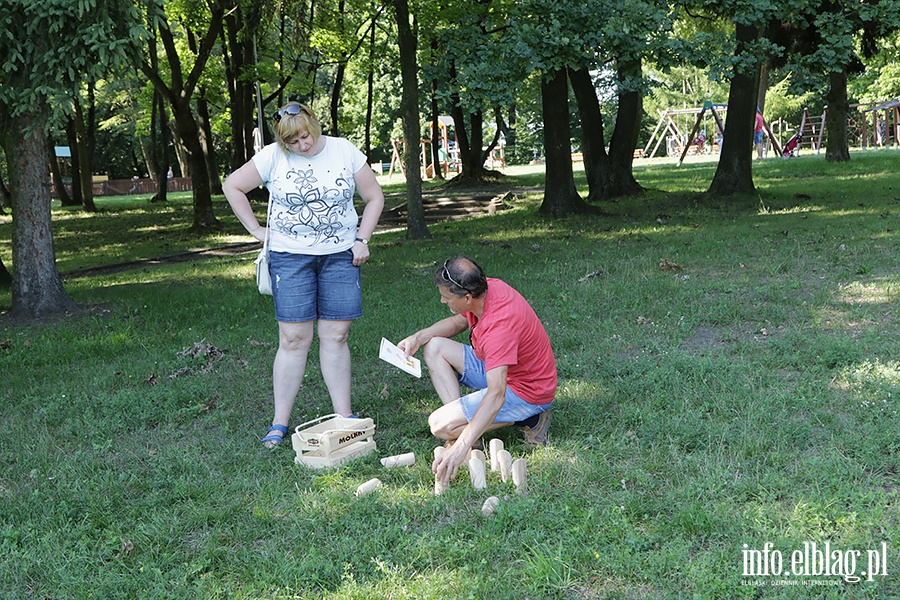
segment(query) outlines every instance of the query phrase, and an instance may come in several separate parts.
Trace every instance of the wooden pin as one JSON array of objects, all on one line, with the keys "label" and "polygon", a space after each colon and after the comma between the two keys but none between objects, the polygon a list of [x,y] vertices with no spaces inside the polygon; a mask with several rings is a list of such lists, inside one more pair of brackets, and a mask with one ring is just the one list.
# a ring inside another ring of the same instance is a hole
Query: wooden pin
[{"label": "wooden pin", "polygon": [[477,458],[479,460],[483,463],[486,459],[485,455],[483,451],[478,449],[471,449],[469,456],[469,461],[473,458]]},{"label": "wooden pin", "polygon": [[[442,483],[438,479],[435,475],[434,492],[435,496],[440,495],[450,487]],[[439,459],[443,454],[445,452],[446,448],[442,446],[437,446],[439,447],[435,447],[433,452],[435,461]]]},{"label": "wooden pin", "polygon": [[492,471],[499,471],[500,469],[499,452],[504,449],[504,445],[502,439],[494,438],[489,441],[490,469]]},{"label": "wooden pin", "polygon": [[485,464],[483,460],[479,460],[478,458],[473,456],[469,461],[469,470],[471,483],[474,489],[483,489],[486,487]]},{"label": "wooden pin", "polygon": [[381,464],[386,468],[391,468],[405,466],[410,466],[415,464],[415,456],[413,452],[381,458]]},{"label": "wooden pin", "polygon": [[520,458],[513,462],[511,471],[513,480],[517,493],[525,493],[526,489],[527,470],[526,467],[526,459]]},{"label": "wooden pin", "polygon": [[512,462],[511,454],[505,450],[500,450],[498,453],[498,458],[500,465],[501,478],[503,482],[508,481],[510,474]]},{"label": "wooden pin", "polygon": [[374,478],[360,485],[357,489],[355,495],[360,496],[371,492],[382,485],[382,483],[378,478]]},{"label": "wooden pin", "polygon": [[487,517],[491,516],[495,513],[496,509],[499,504],[499,498],[495,496],[491,496],[485,500],[481,510],[483,516]]}]

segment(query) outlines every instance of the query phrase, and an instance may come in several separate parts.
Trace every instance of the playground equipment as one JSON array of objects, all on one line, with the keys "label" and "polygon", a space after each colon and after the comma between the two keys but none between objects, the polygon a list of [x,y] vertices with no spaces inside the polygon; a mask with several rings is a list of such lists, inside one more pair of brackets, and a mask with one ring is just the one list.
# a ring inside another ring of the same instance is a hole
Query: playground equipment
[{"label": "playground equipment", "polygon": [[[455,132],[451,138],[449,129],[454,126],[453,118],[449,116],[438,116],[438,135],[435,136],[433,131],[431,139],[423,139],[420,143],[420,160],[423,178],[433,178],[435,174],[435,169],[432,158],[431,145],[437,137],[439,146],[440,167],[443,173],[454,172],[459,172],[461,165]],[[393,175],[395,169],[405,176],[405,169],[402,159],[404,140],[392,140],[392,158],[389,171],[389,176]]]},{"label": "playground equipment", "polygon": [[[713,139],[718,141],[725,127],[719,112],[724,113],[727,109],[727,104],[714,104],[706,101],[702,107],[660,110],[660,118],[654,131],[645,147],[640,153],[636,152],[636,156],[651,158],[655,156],[663,140],[667,141],[666,153],[670,156],[681,153],[681,161],[687,153],[703,153],[709,151],[705,143],[710,140],[705,135],[706,129],[700,128],[707,114],[713,117],[715,122],[714,126],[717,134]],[[691,132],[686,133],[693,115],[696,115]],[[712,150],[718,150],[718,142],[713,140]],[[704,140],[700,144],[696,143],[702,131]]]},{"label": "playground equipment", "polygon": [[885,148],[889,146],[898,147],[900,143],[900,98],[880,103],[875,103],[851,105],[851,108],[859,108],[861,114],[860,125],[860,145],[863,149],[867,149],[869,140],[868,132],[869,120],[871,120],[872,139],[874,148]]},{"label": "playground equipment", "polygon": [[[420,144],[420,162],[423,180],[434,178],[436,173],[431,146],[437,138],[439,162],[441,173],[460,172],[462,165],[455,133],[451,137],[450,130],[454,125],[453,117],[441,116],[437,118],[439,131],[437,136],[433,135],[431,139],[421,139]],[[392,157],[389,170],[389,178],[397,170],[405,177],[405,168],[402,157],[405,145],[403,140],[392,140]],[[505,146],[502,137],[499,143],[492,149],[485,161],[485,167],[490,169],[505,168]]]},{"label": "playground equipment", "polygon": [[821,116],[811,116],[808,108],[804,108],[802,114],[800,127],[798,132],[801,138],[797,151],[804,145],[808,144],[810,148],[819,154],[821,150],[825,132],[825,123],[827,116],[827,107],[826,105]]}]

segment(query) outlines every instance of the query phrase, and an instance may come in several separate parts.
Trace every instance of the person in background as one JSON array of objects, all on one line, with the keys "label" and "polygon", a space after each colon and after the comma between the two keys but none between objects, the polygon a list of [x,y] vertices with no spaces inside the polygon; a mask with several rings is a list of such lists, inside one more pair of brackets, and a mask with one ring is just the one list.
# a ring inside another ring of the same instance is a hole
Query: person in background
[{"label": "person in background", "polygon": [[764,158],[765,145],[764,142],[764,133],[765,121],[758,107],[755,118],[754,135],[754,144],[756,148],[758,160]]},{"label": "person in background", "polygon": [[[500,279],[486,277],[482,269],[468,257],[458,257],[444,262],[434,275],[442,303],[446,304],[452,315],[401,340],[397,346],[410,357],[421,347],[433,385],[443,405],[432,413],[428,420],[433,435],[452,444],[432,466],[437,479],[446,484],[455,477],[469,450],[487,431],[514,424],[523,426],[526,445],[546,445],[552,405],[557,387],[556,364],[549,338],[540,320],[522,295]],[[471,333],[471,346],[451,339],[467,330]],[[460,383],[476,391],[463,397],[460,393]]]},{"label": "person in background", "polygon": [[[263,242],[268,228],[269,264],[280,340],[273,367],[274,418],[262,442],[270,448],[281,444],[288,431],[291,412],[305,373],[308,352],[317,332],[321,370],[335,413],[351,417],[351,360],[347,337],[353,320],[362,317],[360,268],[370,257],[369,242],[384,206],[384,196],[365,155],[346,139],[323,135],[320,124],[309,106],[290,101],[273,115],[276,142],[268,145],[224,181],[223,191],[236,216],[252,236]],[[264,183],[268,189],[272,208],[266,228],[257,221],[246,194]],[[360,195],[364,205],[361,221],[354,206],[354,192]]]}]

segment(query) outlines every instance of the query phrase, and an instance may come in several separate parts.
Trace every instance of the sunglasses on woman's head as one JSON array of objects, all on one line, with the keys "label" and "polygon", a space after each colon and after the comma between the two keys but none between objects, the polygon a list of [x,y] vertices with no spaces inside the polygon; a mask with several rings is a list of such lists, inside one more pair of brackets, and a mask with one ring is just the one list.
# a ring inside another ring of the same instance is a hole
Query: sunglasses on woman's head
[{"label": "sunglasses on woman's head", "polygon": [[301,105],[297,104],[290,104],[283,108],[278,110],[273,116],[274,123],[279,123],[282,118],[287,115],[292,116],[298,115],[303,112],[307,112]]}]

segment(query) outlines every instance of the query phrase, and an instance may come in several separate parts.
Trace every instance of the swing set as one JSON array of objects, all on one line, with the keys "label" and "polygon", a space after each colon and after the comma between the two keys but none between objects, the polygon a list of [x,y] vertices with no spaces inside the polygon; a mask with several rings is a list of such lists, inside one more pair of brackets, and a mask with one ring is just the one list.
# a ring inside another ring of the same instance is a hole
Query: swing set
[{"label": "swing set", "polygon": [[[647,144],[641,153],[643,157],[652,158],[656,155],[662,142],[666,140],[666,152],[667,156],[681,155],[681,162],[688,153],[697,154],[706,153],[719,150],[719,141],[724,130],[724,124],[722,117],[727,109],[727,104],[716,104],[708,101],[701,107],[660,110],[660,118]],[[700,129],[707,114],[713,118],[716,134],[715,140],[708,148],[705,128]],[[688,133],[694,114],[693,126]]]}]

